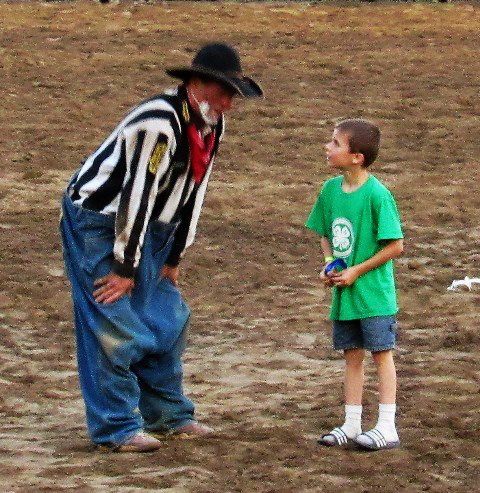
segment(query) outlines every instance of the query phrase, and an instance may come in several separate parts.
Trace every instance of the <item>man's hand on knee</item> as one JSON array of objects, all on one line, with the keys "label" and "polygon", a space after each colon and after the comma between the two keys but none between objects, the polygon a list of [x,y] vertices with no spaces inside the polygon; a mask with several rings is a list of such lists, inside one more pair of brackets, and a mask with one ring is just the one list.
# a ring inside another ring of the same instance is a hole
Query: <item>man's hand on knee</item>
[{"label": "man's hand on knee", "polygon": [[106,276],[96,279],[93,285],[97,288],[93,293],[94,299],[99,303],[107,304],[115,302],[124,295],[126,294],[130,295],[132,290],[134,287],[134,280],[131,278],[125,278],[111,272]]}]

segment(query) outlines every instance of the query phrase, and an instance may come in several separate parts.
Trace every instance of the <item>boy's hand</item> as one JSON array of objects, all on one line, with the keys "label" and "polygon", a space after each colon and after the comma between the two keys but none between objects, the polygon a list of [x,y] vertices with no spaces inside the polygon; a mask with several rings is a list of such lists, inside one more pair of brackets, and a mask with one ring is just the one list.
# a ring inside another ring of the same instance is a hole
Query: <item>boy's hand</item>
[{"label": "boy's hand", "polygon": [[340,272],[333,272],[330,279],[335,286],[339,287],[343,287],[352,285],[359,276],[360,274],[356,268],[356,265],[346,269]]},{"label": "boy's hand", "polygon": [[321,269],[320,278],[328,288],[333,286],[333,283],[331,277],[332,274],[325,274],[325,267]]}]

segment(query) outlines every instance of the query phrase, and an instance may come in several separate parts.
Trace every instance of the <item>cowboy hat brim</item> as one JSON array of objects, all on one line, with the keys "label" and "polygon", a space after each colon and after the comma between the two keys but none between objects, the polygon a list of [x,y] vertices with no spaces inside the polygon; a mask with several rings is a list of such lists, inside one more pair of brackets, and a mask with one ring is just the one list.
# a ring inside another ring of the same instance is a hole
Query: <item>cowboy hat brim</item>
[{"label": "cowboy hat brim", "polygon": [[233,76],[228,76],[222,73],[199,66],[192,66],[190,67],[174,68],[166,70],[166,73],[172,77],[180,79],[184,81],[193,76],[207,76],[207,77],[222,83],[229,87],[242,97],[259,97],[263,96],[263,91],[259,85],[254,80],[249,77],[243,76],[239,77]]}]

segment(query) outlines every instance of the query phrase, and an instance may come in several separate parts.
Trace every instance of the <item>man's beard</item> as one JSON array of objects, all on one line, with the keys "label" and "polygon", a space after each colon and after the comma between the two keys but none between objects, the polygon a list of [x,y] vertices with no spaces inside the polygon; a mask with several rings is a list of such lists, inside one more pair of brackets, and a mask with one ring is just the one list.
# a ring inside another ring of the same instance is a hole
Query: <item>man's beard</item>
[{"label": "man's beard", "polygon": [[217,124],[219,118],[211,116],[210,113],[211,109],[209,103],[206,101],[201,101],[200,103],[191,90],[190,89],[189,94],[192,98],[197,104],[199,113],[204,122],[209,126],[213,126]]},{"label": "man's beard", "polygon": [[218,121],[218,117],[214,117],[210,115],[210,106],[208,102],[204,101],[198,103],[199,111],[202,118],[207,125],[211,126],[216,125]]}]

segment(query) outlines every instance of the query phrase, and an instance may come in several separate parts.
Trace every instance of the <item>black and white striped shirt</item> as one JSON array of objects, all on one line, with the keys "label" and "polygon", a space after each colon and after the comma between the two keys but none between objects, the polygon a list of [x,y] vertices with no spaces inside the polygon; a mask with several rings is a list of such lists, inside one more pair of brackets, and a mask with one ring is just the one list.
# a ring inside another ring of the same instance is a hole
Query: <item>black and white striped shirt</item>
[{"label": "black and white striped shirt", "polygon": [[215,129],[215,145],[205,176],[199,184],[195,184],[190,167],[190,155],[186,127],[190,119],[190,109],[185,87],[181,86],[176,89],[154,97],[141,103],[126,116],[96,151],[88,157],[70,183],[69,194],[75,205],[115,217],[114,272],[125,277],[132,277],[139,262],[145,232],[149,221],[158,221],[166,223],[179,222],[172,249],[166,264],[177,265],[185,249],[193,243],[194,237],[214,158],[224,131],[224,120],[222,116]]}]

